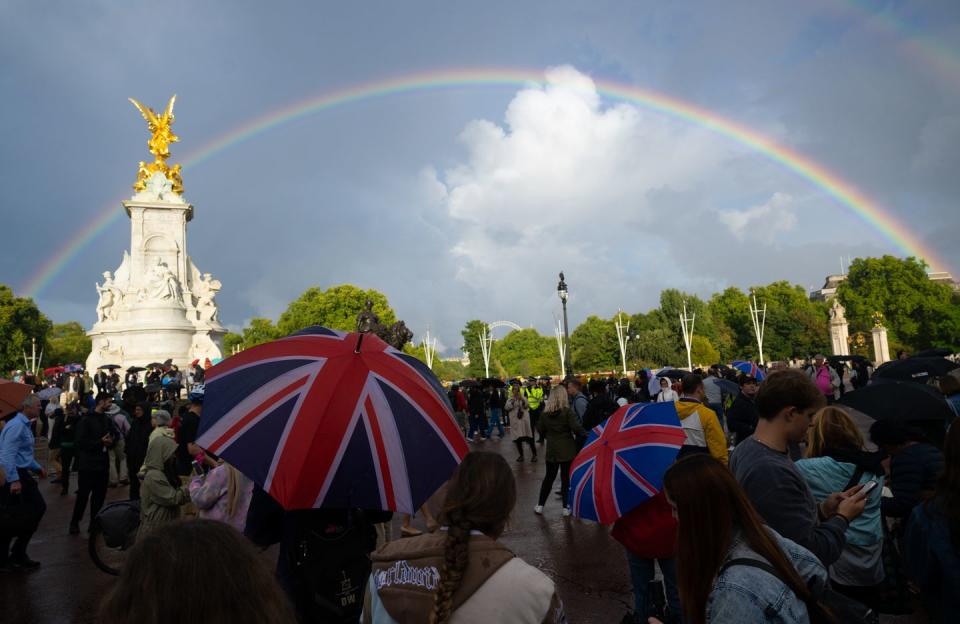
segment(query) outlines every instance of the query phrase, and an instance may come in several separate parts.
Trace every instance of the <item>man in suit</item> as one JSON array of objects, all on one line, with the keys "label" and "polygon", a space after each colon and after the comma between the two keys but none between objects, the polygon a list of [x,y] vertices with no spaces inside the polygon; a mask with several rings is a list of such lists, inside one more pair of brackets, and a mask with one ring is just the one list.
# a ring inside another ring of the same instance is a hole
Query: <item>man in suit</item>
[{"label": "man in suit", "polygon": [[64,400],[63,404],[66,405],[78,400],[84,394],[85,390],[83,380],[77,372],[71,372],[65,379],[62,387],[64,395]]}]

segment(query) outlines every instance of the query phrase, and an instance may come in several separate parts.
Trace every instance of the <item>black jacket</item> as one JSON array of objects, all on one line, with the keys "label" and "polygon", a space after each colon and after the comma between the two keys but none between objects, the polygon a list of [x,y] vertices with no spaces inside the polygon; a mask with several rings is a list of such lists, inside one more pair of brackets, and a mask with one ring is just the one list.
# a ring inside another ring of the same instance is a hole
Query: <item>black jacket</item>
[{"label": "black jacket", "polygon": [[754,433],[758,420],[758,413],[754,401],[741,393],[737,396],[732,405],[725,413],[728,429],[736,434],[736,444],[738,444]]},{"label": "black jacket", "polygon": [[596,395],[588,402],[582,421],[583,427],[587,432],[603,422],[619,408],[618,404],[608,393],[604,392]]},{"label": "black jacket", "polygon": [[187,412],[183,417],[177,432],[178,447],[176,456],[177,458],[177,470],[180,475],[186,476],[191,474],[193,457],[190,454],[187,447],[189,443],[195,442],[199,426],[199,416],[193,412]]},{"label": "black jacket", "polygon": [[107,434],[115,435],[115,431],[107,415],[96,411],[91,411],[80,418],[76,428],[75,444],[77,451],[79,470],[84,471],[109,471],[109,456],[101,438]]},{"label": "black jacket", "polygon": [[130,428],[125,439],[127,443],[125,447],[127,463],[130,471],[137,472],[144,462],[150,434],[152,431],[152,424],[149,416],[145,414],[144,416],[131,418]]}]

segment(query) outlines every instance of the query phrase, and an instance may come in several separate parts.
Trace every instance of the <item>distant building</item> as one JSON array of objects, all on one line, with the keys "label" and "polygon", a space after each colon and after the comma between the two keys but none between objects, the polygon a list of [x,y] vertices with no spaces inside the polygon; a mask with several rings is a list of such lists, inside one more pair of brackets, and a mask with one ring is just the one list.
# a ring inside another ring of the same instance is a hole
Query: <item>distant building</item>
[{"label": "distant building", "polygon": [[[810,293],[810,299],[814,301],[830,301],[835,297],[838,286],[847,279],[847,275],[830,275],[826,277],[823,287]],[[950,273],[943,271],[928,273],[928,278],[934,282],[946,284],[950,286],[955,290],[960,291],[960,284],[954,279]]]}]

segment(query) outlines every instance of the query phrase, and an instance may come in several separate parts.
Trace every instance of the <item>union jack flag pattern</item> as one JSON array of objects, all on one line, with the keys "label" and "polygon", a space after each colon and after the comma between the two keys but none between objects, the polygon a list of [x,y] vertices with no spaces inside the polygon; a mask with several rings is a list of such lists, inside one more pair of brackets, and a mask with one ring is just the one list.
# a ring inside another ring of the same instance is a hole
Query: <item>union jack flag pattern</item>
[{"label": "union jack flag pattern", "polygon": [[765,377],[765,373],[754,363],[750,361],[735,361],[730,364],[735,369],[746,375],[754,377],[759,381],[762,381]]},{"label": "union jack flag pattern", "polygon": [[621,407],[602,424],[590,431],[586,444],[571,464],[570,497],[574,515],[605,524],[611,523],[660,491],[664,472],[674,461],[685,438],[674,403],[632,404]]},{"label": "union jack flag pattern", "polygon": [[392,348],[374,335],[364,335],[357,353],[359,335],[315,326],[282,339],[244,350],[208,371],[198,444],[224,459],[261,486],[286,509],[333,508],[378,509],[414,513],[452,474],[469,449],[453,417],[445,392],[433,373],[419,359]]}]

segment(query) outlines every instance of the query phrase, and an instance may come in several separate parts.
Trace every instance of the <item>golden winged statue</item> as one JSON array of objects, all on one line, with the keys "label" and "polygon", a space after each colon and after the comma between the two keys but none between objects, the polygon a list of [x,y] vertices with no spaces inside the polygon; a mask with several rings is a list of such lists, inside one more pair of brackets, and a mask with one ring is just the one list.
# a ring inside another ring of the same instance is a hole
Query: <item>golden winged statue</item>
[{"label": "golden winged statue", "polygon": [[153,163],[140,162],[137,179],[133,187],[137,192],[145,190],[147,182],[154,173],[158,172],[163,173],[172,184],[172,191],[177,194],[182,194],[183,188],[181,173],[181,165],[177,164],[171,167],[166,164],[166,160],[170,155],[169,144],[179,141],[179,137],[173,133],[172,128],[174,117],[173,111],[176,95],[170,98],[165,110],[160,116],[152,109],[131,98],[128,99],[140,112],[148,124],[148,130],[151,134],[148,144],[149,151],[156,157]]}]

